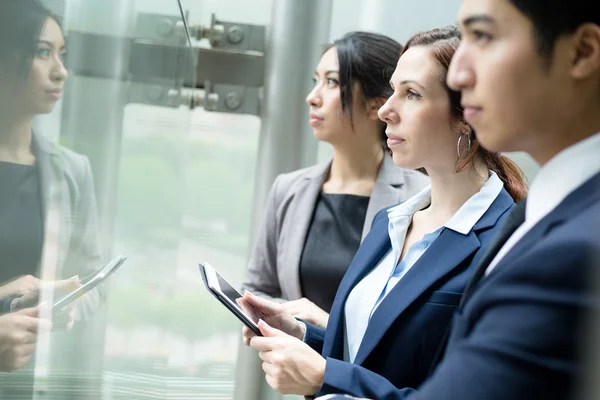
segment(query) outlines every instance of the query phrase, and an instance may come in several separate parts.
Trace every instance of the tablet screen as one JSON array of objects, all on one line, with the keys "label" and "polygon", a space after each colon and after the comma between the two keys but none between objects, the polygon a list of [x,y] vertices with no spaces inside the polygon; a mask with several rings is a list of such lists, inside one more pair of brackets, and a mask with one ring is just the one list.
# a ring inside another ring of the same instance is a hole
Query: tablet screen
[{"label": "tablet screen", "polygon": [[239,308],[243,311],[246,316],[250,318],[253,322],[257,323],[261,317],[260,313],[250,306],[241,307],[237,301],[237,300],[243,296],[235,289],[224,279],[215,271],[220,288],[222,293],[226,296]]},{"label": "tablet screen", "polygon": [[242,297],[240,293],[228,284],[228,282],[224,279],[217,273],[217,279],[222,292],[225,295],[235,304],[238,304],[237,301],[238,298]]}]

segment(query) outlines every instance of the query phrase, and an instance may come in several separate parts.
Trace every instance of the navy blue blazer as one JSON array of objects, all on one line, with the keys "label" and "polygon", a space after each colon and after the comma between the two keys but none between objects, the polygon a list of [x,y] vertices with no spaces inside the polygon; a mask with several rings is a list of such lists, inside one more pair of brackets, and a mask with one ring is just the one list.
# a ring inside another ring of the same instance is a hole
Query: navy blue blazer
[{"label": "navy blue blazer", "polygon": [[[447,400],[528,400],[533,399],[556,400],[573,398],[575,385],[582,376],[581,344],[585,344],[582,317],[599,306],[598,295],[591,287],[592,278],[599,267],[600,233],[600,174],[597,174],[575,191],[527,233],[503,258],[489,275],[485,277],[468,293],[459,311],[454,316],[446,353],[433,374],[417,391],[408,387],[401,389],[394,388],[384,376],[371,375],[364,378],[356,374],[348,375],[345,380],[351,381],[351,394],[374,399]],[[488,267],[483,263],[477,269]],[[486,257],[488,266],[490,257]]]},{"label": "navy blue blazer", "polygon": [[[379,262],[391,248],[388,232],[388,210],[382,210],[374,219],[371,230],[361,245],[339,287],[331,312],[326,332],[307,323],[305,341],[323,355],[327,360],[324,382],[317,396],[332,393],[345,393],[360,397],[381,398],[379,392],[406,386],[415,387],[421,384],[427,377],[437,350],[444,338],[454,311],[458,305],[463,291],[474,269],[502,222],[514,205],[511,196],[503,189],[487,211],[466,236],[446,228],[430,247],[384,299],[373,315],[355,359],[354,363],[343,362],[345,320],[344,315],[345,303],[351,291]],[[377,386],[369,390],[364,387],[378,377]]]}]

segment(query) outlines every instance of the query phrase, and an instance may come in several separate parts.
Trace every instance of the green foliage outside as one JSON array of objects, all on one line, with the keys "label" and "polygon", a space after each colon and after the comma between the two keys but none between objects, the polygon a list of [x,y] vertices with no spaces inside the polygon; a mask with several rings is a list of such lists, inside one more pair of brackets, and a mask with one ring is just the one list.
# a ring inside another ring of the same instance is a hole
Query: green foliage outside
[{"label": "green foliage outside", "polygon": [[148,258],[148,270],[138,267],[133,272],[124,269],[121,273],[128,276],[128,284],[122,284],[122,279],[112,285],[107,299],[108,319],[111,325],[126,329],[147,326],[155,326],[193,340],[207,338],[223,332],[235,330],[240,324],[208,294],[196,285],[174,287],[176,279],[170,275],[172,266],[162,264],[160,258],[172,259],[182,238],[201,241],[203,245],[243,257],[247,255],[256,148],[231,150],[222,144],[182,141],[172,137],[152,137],[124,139],[119,175],[116,227],[116,240],[120,246]]},{"label": "green foliage outside", "polygon": [[[245,149],[233,152],[224,145],[199,143],[180,143],[160,137],[124,140],[123,157],[120,165],[117,220],[118,234],[129,238],[133,236],[143,243],[149,239],[170,239],[176,241],[184,220],[193,222],[191,226],[185,226],[186,234],[193,236],[204,236],[208,233],[218,247],[245,255],[245,249],[240,248],[240,237],[246,238],[250,230],[250,216],[254,179],[255,149]],[[210,228],[216,224],[225,230],[215,232]]]},{"label": "green foliage outside", "polygon": [[166,331],[182,336],[191,341],[207,338],[223,332],[235,330],[239,323],[228,313],[222,312],[221,306],[204,291],[197,288],[169,293],[162,293],[152,288],[136,285],[112,287],[108,299],[108,317],[111,324],[126,329],[148,326],[159,326]]}]

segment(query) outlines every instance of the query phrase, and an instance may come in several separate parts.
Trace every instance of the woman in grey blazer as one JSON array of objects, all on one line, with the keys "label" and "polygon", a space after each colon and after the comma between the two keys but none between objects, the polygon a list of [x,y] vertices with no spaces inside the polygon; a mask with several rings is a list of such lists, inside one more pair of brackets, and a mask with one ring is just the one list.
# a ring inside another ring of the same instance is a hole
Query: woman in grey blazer
[{"label": "woman in grey blazer", "polygon": [[392,92],[389,83],[390,74],[395,68],[402,46],[394,40],[382,35],[362,32],[353,32],[336,41],[326,49],[315,72],[313,89],[306,100],[310,107],[309,121],[317,139],[331,144],[334,149],[333,158],[329,162],[278,176],[271,188],[261,229],[244,283],[244,288],[258,295],[286,303],[286,309],[295,316],[319,326],[325,327],[337,288],[359,245],[370,229],[372,219],[379,210],[413,196],[428,184],[428,178],[420,172],[398,168],[388,155],[385,143],[385,126],[378,118],[377,111]]},{"label": "woman in grey blazer", "polygon": [[[89,159],[52,142],[32,130],[33,116],[50,113],[61,96],[68,75],[63,58],[66,52],[63,34],[57,18],[36,1],[7,0],[2,2],[0,32],[0,126],[0,267],[0,286],[19,278],[23,284],[13,284],[14,293],[2,293],[9,298],[38,288],[40,279],[50,280],[67,279],[77,275],[83,277],[100,266],[100,253],[93,179]],[[85,300],[79,303],[88,313],[96,307],[102,296],[97,290],[85,296]]]},{"label": "woman in grey blazer", "polygon": [[[36,0],[1,0],[0,5],[0,281],[3,296],[14,298],[5,307],[4,312],[34,305],[24,300],[36,298],[30,296],[18,297],[28,292],[39,293],[40,280],[72,282],[68,278],[76,276],[84,277],[101,265],[94,188],[90,164],[87,158],[45,139],[41,134],[32,132],[32,121],[35,115],[50,113],[61,96],[68,74],[64,64],[65,42],[58,20]],[[46,367],[48,382],[53,381],[55,371],[86,371],[88,360],[80,355],[92,345],[93,339],[82,323],[72,331],[54,332],[43,341],[47,356],[32,360],[36,344],[35,334],[22,335],[23,325],[31,331],[41,322],[45,327],[47,321],[38,319],[37,310],[29,308],[11,313],[2,317],[0,330],[11,333],[0,338],[2,345],[19,351],[3,352],[0,358],[0,371],[19,370],[10,374],[0,374],[0,399],[33,398],[34,369],[38,367],[37,360]],[[75,307],[75,320],[84,319],[96,311],[104,296],[102,288],[98,287],[80,299]],[[53,315],[52,326],[58,328],[57,316]],[[21,319],[19,324],[9,323]],[[73,314],[60,316],[72,318]]]}]

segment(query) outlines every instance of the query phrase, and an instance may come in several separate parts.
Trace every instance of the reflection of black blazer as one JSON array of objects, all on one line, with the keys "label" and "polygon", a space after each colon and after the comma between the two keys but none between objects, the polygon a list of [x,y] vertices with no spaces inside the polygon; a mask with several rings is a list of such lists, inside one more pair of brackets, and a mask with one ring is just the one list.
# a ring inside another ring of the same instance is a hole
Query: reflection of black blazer
[{"label": "reflection of black blazer", "polygon": [[322,354],[327,360],[324,383],[318,394],[343,393],[376,399],[387,399],[386,394],[391,388],[409,386],[416,387],[426,379],[436,352],[443,338],[469,278],[514,203],[510,195],[503,189],[467,235],[460,234],[450,229],[444,229],[439,236],[385,298],[373,314],[353,364],[343,361],[345,334],[345,324],[344,313],[346,301],[353,288],[371,271],[375,268],[391,247],[388,229],[388,210],[381,211],[374,220],[371,231],[360,247],[338,290],[331,312],[324,342],[320,341],[318,329],[308,325],[305,341],[316,349],[322,344]]},{"label": "reflection of black blazer", "polygon": [[[44,238],[42,255],[38,275],[50,279],[66,279],[78,274],[81,279],[99,267],[101,263],[98,229],[98,222],[93,178],[89,161],[85,156],[78,154],[52,142],[38,134],[34,133],[32,139],[32,149],[39,167],[40,175],[39,180],[42,197],[44,229]],[[88,315],[96,309],[104,296],[102,288],[90,292],[79,302],[78,319]]]},{"label": "reflection of black blazer", "polygon": [[[573,398],[573,388],[582,376],[582,366],[579,349],[585,342],[583,318],[587,311],[598,308],[598,295],[591,292],[590,279],[597,270],[600,245],[600,174],[597,174],[572,193],[550,213],[533,227],[502,259],[497,265],[473,290],[468,292],[461,308],[454,316],[446,353],[430,378],[417,389],[396,387],[382,376],[349,374],[336,380],[339,385],[349,386],[354,396],[378,399],[440,400],[529,400],[533,399],[558,400]],[[487,255],[477,270],[485,270],[493,258]],[[489,248],[498,251],[500,245],[492,244]]]}]

